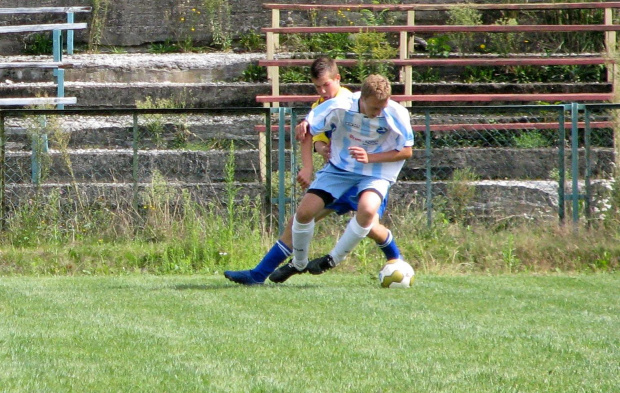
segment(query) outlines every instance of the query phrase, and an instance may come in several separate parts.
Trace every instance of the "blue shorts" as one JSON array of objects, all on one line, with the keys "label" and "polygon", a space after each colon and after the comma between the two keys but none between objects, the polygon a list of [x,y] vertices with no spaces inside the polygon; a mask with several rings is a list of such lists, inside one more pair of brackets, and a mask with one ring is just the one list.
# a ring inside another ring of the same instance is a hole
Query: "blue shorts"
[{"label": "blue shorts", "polygon": [[387,197],[389,189],[392,183],[384,179],[347,172],[328,164],[323,168],[317,172],[316,177],[308,189],[319,191],[319,194],[327,194],[335,199],[324,207],[334,210],[341,215],[350,211],[357,211],[358,203],[358,195],[361,191],[368,190],[373,190],[382,196],[382,203],[378,211],[380,218],[383,214],[387,203]]},{"label": "blue shorts", "polygon": [[[342,196],[325,207],[327,209],[334,210],[338,215],[342,215],[352,211],[357,211],[358,203],[358,191],[357,187],[353,187],[346,192]],[[381,206],[379,207],[378,214],[381,219],[386,209],[388,201],[388,196],[386,195],[383,199]]]}]

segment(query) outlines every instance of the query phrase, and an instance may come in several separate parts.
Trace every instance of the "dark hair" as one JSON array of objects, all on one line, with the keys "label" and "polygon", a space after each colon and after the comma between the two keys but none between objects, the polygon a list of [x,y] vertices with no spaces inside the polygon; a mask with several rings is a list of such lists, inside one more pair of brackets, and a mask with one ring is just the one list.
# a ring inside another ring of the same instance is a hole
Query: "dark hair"
[{"label": "dark hair", "polygon": [[310,75],[312,79],[317,79],[325,75],[329,75],[331,77],[335,77],[339,73],[336,61],[328,57],[318,57],[312,64],[310,68]]}]

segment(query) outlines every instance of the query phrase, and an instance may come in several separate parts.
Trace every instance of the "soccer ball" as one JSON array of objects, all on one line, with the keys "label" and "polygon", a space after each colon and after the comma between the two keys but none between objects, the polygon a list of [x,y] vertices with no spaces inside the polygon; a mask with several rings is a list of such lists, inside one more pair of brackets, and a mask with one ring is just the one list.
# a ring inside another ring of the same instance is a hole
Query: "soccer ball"
[{"label": "soccer ball", "polygon": [[387,262],[382,268],[379,273],[379,280],[382,287],[387,288],[408,288],[414,282],[414,270],[410,264],[401,259],[394,259]]}]

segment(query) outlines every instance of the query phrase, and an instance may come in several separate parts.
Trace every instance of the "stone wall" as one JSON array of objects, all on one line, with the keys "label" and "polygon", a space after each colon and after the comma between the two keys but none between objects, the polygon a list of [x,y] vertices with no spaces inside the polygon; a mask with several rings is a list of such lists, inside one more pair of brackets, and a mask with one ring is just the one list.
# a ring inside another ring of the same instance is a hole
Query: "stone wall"
[{"label": "stone wall", "polygon": [[[108,12],[105,16],[105,23],[101,44],[119,47],[137,47],[154,42],[174,41],[189,36],[196,42],[211,42],[213,37],[207,25],[203,3],[208,0],[190,0],[186,1],[174,0],[109,0]],[[348,4],[372,3],[371,1],[335,0],[286,0],[282,1],[256,0],[227,0],[230,11],[230,21],[226,24],[233,36],[238,38],[241,34],[271,25],[271,11],[264,8],[263,3],[293,3]],[[0,7],[89,6],[93,5],[93,0],[0,0]],[[0,24],[50,23],[64,21],[64,15],[36,15],[26,14],[13,16],[0,15]],[[0,52],[5,55],[19,53],[23,45],[24,34],[8,34],[0,36]],[[76,22],[87,22],[91,27],[93,14],[76,14]],[[88,31],[77,32],[76,43],[86,44],[89,36]],[[456,0],[429,0],[424,3],[444,3],[457,2]],[[433,18],[433,13],[420,13],[428,18]],[[191,9],[203,10],[199,16]],[[406,0],[401,3],[416,3],[411,0]]]}]

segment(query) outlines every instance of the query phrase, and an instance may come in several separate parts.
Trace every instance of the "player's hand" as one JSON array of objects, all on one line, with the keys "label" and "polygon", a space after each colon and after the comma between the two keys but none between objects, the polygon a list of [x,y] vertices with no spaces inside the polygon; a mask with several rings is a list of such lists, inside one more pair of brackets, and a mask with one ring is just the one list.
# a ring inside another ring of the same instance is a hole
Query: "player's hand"
[{"label": "player's hand", "polygon": [[324,162],[328,162],[330,157],[331,150],[330,145],[323,142],[316,142],[315,145],[315,149],[318,154],[321,155],[324,160]]},{"label": "player's hand", "polygon": [[312,178],[312,168],[302,167],[299,171],[297,175],[297,181],[302,188],[304,189],[308,188],[311,182]]},{"label": "player's hand", "polygon": [[297,141],[303,141],[309,131],[309,124],[306,120],[302,120],[295,128],[295,137]]},{"label": "player's hand", "polygon": [[348,149],[350,156],[356,160],[357,162],[364,163],[368,163],[368,154],[364,148],[357,146],[353,146],[355,147],[349,147]]}]

